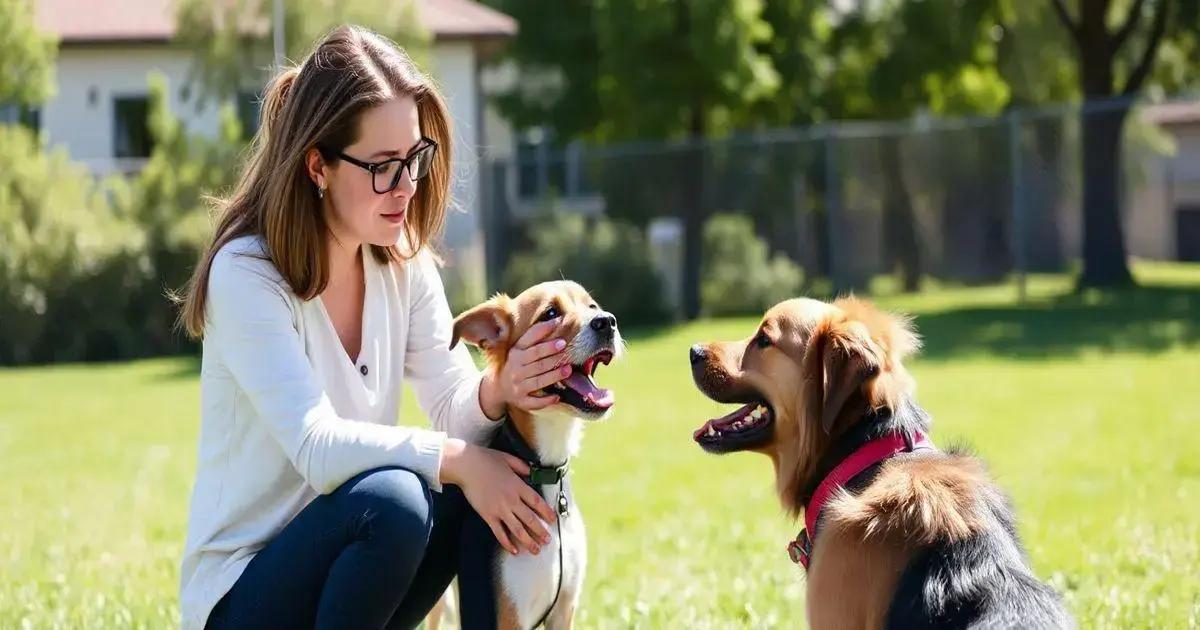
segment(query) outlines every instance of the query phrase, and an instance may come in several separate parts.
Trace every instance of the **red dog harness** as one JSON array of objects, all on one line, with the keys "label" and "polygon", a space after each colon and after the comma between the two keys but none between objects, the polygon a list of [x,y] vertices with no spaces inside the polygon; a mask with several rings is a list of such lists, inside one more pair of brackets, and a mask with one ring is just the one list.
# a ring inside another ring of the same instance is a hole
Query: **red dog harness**
[{"label": "red dog harness", "polygon": [[867,443],[856,450],[832,470],[821,482],[805,507],[805,527],[787,547],[790,559],[808,569],[816,532],[816,526],[822,510],[834,493],[863,471],[900,453],[921,450],[934,450],[934,444],[919,430],[912,435],[902,432],[892,433]]}]

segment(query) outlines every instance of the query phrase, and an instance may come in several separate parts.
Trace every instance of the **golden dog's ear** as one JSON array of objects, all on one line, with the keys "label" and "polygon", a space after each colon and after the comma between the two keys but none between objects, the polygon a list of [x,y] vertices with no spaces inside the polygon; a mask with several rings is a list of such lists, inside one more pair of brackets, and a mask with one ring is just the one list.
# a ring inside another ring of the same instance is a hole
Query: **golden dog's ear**
[{"label": "golden dog's ear", "polygon": [[505,294],[499,294],[483,303],[478,305],[461,314],[454,320],[450,345],[450,349],[454,348],[461,339],[487,350],[493,349],[499,344],[508,342],[514,324],[513,316],[508,307],[510,300]]},{"label": "golden dog's ear", "polygon": [[879,353],[865,326],[858,321],[824,322],[812,335],[805,353],[805,372],[807,381],[812,384],[808,400],[826,435],[832,433],[835,423],[854,394],[859,393],[866,382],[881,372],[881,363]]}]

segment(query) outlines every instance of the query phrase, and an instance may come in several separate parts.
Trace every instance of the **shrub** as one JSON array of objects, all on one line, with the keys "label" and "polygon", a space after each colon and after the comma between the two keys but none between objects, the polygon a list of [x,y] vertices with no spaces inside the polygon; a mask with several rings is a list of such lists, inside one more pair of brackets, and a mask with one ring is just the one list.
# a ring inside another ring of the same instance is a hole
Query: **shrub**
[{"label": "shrub", "polygon": [[716,214],[705,223],[703,258],[701,274],[701,302],[704,312],[709,315],[759,314],[780,301],[796,296],[801,286],[802,272],[798,266],[780,253],[770,257],[766,242],[755,234],[752,221],[748,217],[734,214]]},{"label": "shrub", "polygon": [[642,233],[632,225],[603,219],[588,219],[576,214],[554,213],[533,220],[530,224],[531,248],[512,257],[505,272],[504,288],[513,295],[536,283],[564,278],[576,281],[588,289],[601,305],[625,325],[651,324],[666,321],[671,317],[663,299],[661,282],[650,261],[646,242]]},{"label": "shrub", "polygon": [[85,169],[70,162],[62,149],[46,154],[38,138],[25,127],[0,126],[0,243],[0,341],[0,364],[87,358],[100,332],[121,328],[130,288],[146,282],[148,273],[143,256],[145,237],[137,224],[105,203],[106,186],[97,187]]},{"label": "shrub", "polygon": [[176,352],[183,347],[183,337],[174,330],[175,308],[166,297],[166,290],[183,286],[212,230],[203,195],[230,185],[237,174],[240,132],[232,108],[225,108],[221,136],[212,140],[189,135],[167,108],[165,79],[155,76],[151,78],[150,127],[156,148],[144,169],[130,181],[115,177],[99,183],[81,166],[71,163],[63,150],[47,152],[35,134],[22,127],[0,127],[0,364],[58,361],[103,360]]}]

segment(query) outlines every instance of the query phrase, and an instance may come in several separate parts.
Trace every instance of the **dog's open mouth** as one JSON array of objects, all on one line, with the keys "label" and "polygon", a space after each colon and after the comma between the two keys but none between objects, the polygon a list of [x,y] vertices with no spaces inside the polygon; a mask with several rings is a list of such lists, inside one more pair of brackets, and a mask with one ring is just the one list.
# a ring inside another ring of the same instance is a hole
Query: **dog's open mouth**
[{"label": "dog's open mouth", "polygon": [[753,401],[725,416],[707,421],[704,425],[695,431],[693,436],[695,441],[708,452],[717,453],[724,453],[749,449],[762,445],[769,440],[773,432],[774,416],[772,409],[765,401]]},{"label": "dog's open mouth", "polygon": [[603,350],[588,358],[582,365],[572,365],[571,376],[542,390],[544,394],[557,395],[562,402],[586,413],[595,414],[606,412],[614,405],[615,398],[611,390],[599,387],[592,378],[600,364],[608,365],[613,359],[613,351]]}]

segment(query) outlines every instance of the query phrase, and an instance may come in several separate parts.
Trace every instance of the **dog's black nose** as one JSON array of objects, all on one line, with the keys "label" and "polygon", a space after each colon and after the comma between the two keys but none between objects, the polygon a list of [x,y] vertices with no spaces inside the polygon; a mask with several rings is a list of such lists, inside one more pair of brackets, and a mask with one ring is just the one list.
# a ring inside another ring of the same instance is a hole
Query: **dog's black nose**
[{"label": "dog's black nose", "polygon": [[590,323],[591,328],[598,332],[607,332],[616,328],[617,324],[615,316],[609,313],[601,312],[592,319]]},{"label": "dog's black nose", "polygon": [[699,343],[691,347],[689,352],[690,362],[693,366],[706,359],[706,351]]}]

